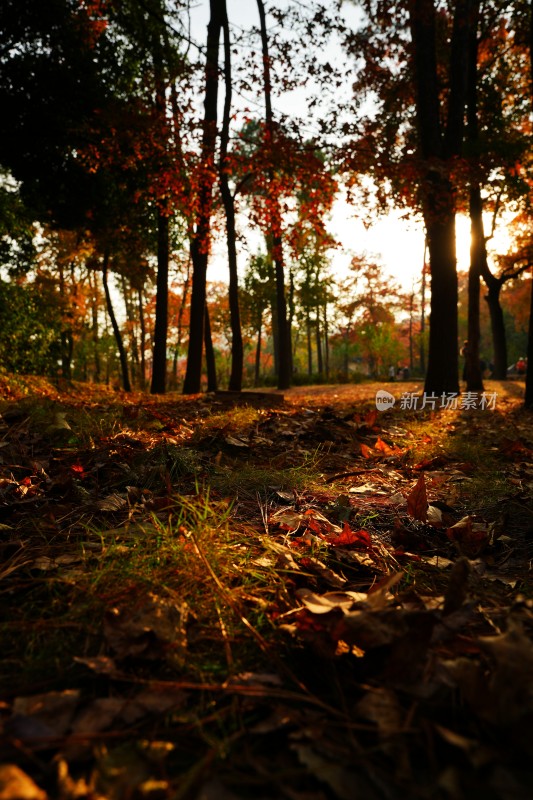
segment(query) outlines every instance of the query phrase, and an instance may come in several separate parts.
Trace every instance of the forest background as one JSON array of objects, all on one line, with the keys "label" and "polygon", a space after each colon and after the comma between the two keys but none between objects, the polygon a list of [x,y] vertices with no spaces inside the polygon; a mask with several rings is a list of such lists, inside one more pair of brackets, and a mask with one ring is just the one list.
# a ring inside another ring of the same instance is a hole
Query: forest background
[{"label": "forest background", "polygon": [[[192,393],[208,388],[346,381],[387,376],[392,365],[426,379],[427,390],[457,390],[460,341],[470,340],[469,388],[480,389],[479,360],[495,378],[506,378],[508,367],[527,355],[531,286],[531,7],[527,2],[306,2],[242,4],[213,0],[200,9],[165,0],[55,0],[45,5],[29,0],[1,4],[0,93],[4,120],[0,137],[1,362],[5,370],[134,387],[160,393],[170,388]],[[412,285],[401,285],[377,257],[362,251],[354,235],[349,253],[334,234],[339,204],[349,204],[355,229],[388,214],[426,228],[427,250],[411,254]],[[457,275],[454,233],[457,214],[468,219],[472,233],[469,272]],[[199,39],[198,12],[210,18],[205,41]],[[207,266],[214,253],[218,280],[207,281]],[[256,25],[243,27],[255,5]],[[338,270],[340,251],[346,267]]]}]

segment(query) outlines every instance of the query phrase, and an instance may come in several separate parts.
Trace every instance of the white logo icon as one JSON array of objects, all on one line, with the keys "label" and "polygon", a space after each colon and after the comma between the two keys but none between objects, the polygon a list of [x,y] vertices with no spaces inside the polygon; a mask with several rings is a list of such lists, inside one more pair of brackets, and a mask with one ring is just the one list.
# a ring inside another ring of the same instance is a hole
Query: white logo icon
[{"label": "white logo icon", "polygon": [[384,411],[388,409],[393,407],[395,403],[395,397],[386,390],[380,389],[376,394],[375,400],[376,404],[376,408],[380,411]]}]

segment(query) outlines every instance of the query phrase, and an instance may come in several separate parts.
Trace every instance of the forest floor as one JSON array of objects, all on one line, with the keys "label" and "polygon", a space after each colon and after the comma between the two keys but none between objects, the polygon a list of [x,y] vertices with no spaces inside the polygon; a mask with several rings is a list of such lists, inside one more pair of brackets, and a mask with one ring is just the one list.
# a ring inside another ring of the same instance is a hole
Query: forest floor
[{"label": "forest floor", "polygon": [[[531,800],[533,779],[533,415],[522,408],[523,382],[486,383],[494,408],[406,410],[400,404],[401,393],[422,392],[419,382],[297,388],[284,393],[153,397],[137,393],[130,396],[83,384],[58,389],[40,379],[0,378],[0,800],[245,800],[430,800]],[[374,398],[382,388],[396,397],[395,407],[379,413]]]}]

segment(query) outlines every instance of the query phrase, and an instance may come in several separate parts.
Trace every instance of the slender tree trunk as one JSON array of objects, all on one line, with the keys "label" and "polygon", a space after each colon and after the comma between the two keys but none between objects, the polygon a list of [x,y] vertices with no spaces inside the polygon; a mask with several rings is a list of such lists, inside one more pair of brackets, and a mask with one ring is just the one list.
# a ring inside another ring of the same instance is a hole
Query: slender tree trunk
[{"label": "slender tree trunk", "polygon": [[482,202],[479,184],[470,187],[470,211],[471,233],[470,262],[468,282],[468,344],[466,356],[466,387],[468,391],[484,391],[481,367],[479,346],[480,340],[480,289],[481,267],[482,261],[486,259],[485,239],[482,215]]},{"label": "slender tree trunk", "polygon": [[492,377],[497,380],[505,380],[507,377],[507,348],[506,333],[503,312],[500,301],[500,294],[503,283],[491,273],[487,265],[487,270],[483,269],[482,274],[488,289],[485,299],[488,305],[490,317],[494,359]]},{"label": "slender tree trunk", "polygon": [[527,365],[525,391],[525,396],[524,400],[526,408],[533,408],[533,272],[532,274],[531,286],[530,309],[529,324],[527,350]]},{"label": "slender tree trunk", "polygon": [[[169,240],[171,211],[168,200],[164,194],[157,198],[157,269],[155,323],[154,330],[151,390],[151,394],[163,394],[166,390],[168,314],[168,283],[170,244]],[[160,130],[167,132],[167,83],[164,64],[165,48],[165,38],[164,7],[162,2],[158,2],[159,28],[153,30],[151,43],[155,85],[155,110]]]},{"label": "slender tree trunk", "polygon": [[316,338],[317,360],[317,370],[320,376],[323,376],[324,368],[323,356],[322,349],[322,335],[320,321],[320,316],[317,309],[315,330]]},{"label": "slender tree trunk", "polygon": [[311,325],[310,312],[309,306],[307,306],[306,311],[306,327],[307,339],[308,373],[309,377],[312,375],[313,369],[312,337]]},{"label": "slender tree trunk", "polygon": [[[286,389],[290,387],[292,379],[292,357],[290,329],[287,318],[287,308],[285,286],[285,277],[282,236],[281,211],[276,197],[272,195],[271,200],[273,211],[272,215],[273,219],[272,254],[275,267],[276,287],[276,310],[278,338],[278,389]],[[264,90],[266,117],[267,144],[273,155],[275,149],[273,115],[272,111],[271,96],[270,59],[269,53],[265,9],[263,0],[256,0],[259,13],[262,46]],[[272,184],[273,172],[270,176]]]},{"label": "slender tree trunk", "polygon": [[[533,408],[533,271],[532,273],[531,299],[530,306],[527,352],[527,366],[525,392],[525,406],[528,408]],[[530,78],[530,87],[531,101],[533,106],[533,0],[531,0],[530,5],[529,34]]]},{"label": "slender tree trunk", "polygon": [[427,244],[427,237],[426,235],[424,246],[424,254],[421,284],[421,312],[420,335],[420,346],[419,351],[420,371],[421,375],[425,377],[426,371],[425,337],[426,324],[425,326],[426,319],[425,317],[426,307],[426,266]]},{"label": "slender tree trunk", "polygon": [[257,336],[255,356],[255,365],[254,386],[256,387],[260,385],[260,372],[261,358],[262,336],[262,323],[263,317],[262,312],[259,317],[257,331]]},{"label": "slender tree trunk", "polygon": [[[486,250],[483,220],[483,206],[479,182],[475,176],[471,182],[469,200],[471,235],[469,277],[468,275],[468,341],[465,370],[467,390],[479,392],[484,390],[480,359],[479,345],[480,341],[480,286],[482,265],[486,260]],[[477,63],[478,53],[477,27],[479,11],[479,0],[473,3],[472,26],[469,36],[469,60],[467,74],[467,137],[473,153],[478,139]],[[472,163],[472,169],[476,170],[477,164]]]},{"label": "slender tree trunk", "polygon": [[116,342],[119,354],[122,376],[123,389],[127,392],[131,392],[131,386],[128,371],[128,364],[127,355],[124,346],[120,330],[116,320],[109,289],[108,282],[109,253],[107,251],[104,255],[102,267],[102,278],[106,301],[106,305]]},{"label": "slender tree trunk", "polygon": [[138,288],[138,308],[140,328],[140,352],[141,374],[141,389],[144,390],[146,385],[146,358],[145,354],[146,342],[146,330],[144,313],[143,292],[142,288]]},{"label": "slender tree trunk", "polygon": [[208,308],[206,307],[204,318],[205,322],[205,350],[206,358],[207,380],[207,389],[209,392],[213,392],[217,391],[217,379],[215,355],[214,350],[211,332],[210,320]]},{"label": "slender tree trunk", "polygon": [[329,339],[328,322],[327,305],[327,301],[323,306],[324,314],[323,320],[324,340],[324,349],[325,371],[326,379],[328,379],[330,374],[329,351]]},{"label": "slender tree trunk", "polygon": [[[92,290],[91,305],[91,335],[93,346],[94,376],[95,382],[100,382],[101,376],[101,365],[99,351],[99,338],[98,315],[99,297],[97,271],[89,269],[89,284]],[[91,274],[93,276],[94,286],[91,282]]]},{"label": "slender tree trunk", "polygon": [[222,19],[224,46],[224,63],[225,97],[221,135],[220,149],[219,172],[221,193],[226,219],[226,231],[229,273],[229,302],[231,334],[232,338],[231,349],[231,367],[229,383],[229,389],[233,391],[240,391],[242,387],[242,380],[244,356],[239,303],[236,238],[234,198],[229,187],[228,172],[228,153],[229,133],[232,93],[231,54],[230,33],[227,13],[226,0],[222,0]]},{"label": "slender tree trunk", "polygon": [[168,313],[168,282],[169,260],[169,218],[158,211],[158,240],[157,259],[156,308],[153,355],[151,391],[152,394],[164,394],[166,390],[167,348]]},{"label": "slender tree trunk", "polygon": [[200,183],[199,190],[199,208],[196,227],[191,244],[191,257],[193,266],[192,289],[190,312],[190,330],[186,374],[184,382],[183,394],[197,394],[201,388],[202,356],[206,305],[206,279],[210,238],[210,227],[214,178],[213,174],[217,131],[218,71],[218,51],[223,19],[223,0],[210,0],[210,19],[208,27],[205,78],[205,91]]},{"label": "slender tree trunk", "polygon": [[130,368],[131,382],[135,386],[137,382],[137,374],[140,369],[140,364],[139,355],[136,332],[136,315],[135,315],[128,285],[125,276],[121,274],[121,286],[124,299],[127,320],[129,324],[129,337],[131,356],[131,364]]}]

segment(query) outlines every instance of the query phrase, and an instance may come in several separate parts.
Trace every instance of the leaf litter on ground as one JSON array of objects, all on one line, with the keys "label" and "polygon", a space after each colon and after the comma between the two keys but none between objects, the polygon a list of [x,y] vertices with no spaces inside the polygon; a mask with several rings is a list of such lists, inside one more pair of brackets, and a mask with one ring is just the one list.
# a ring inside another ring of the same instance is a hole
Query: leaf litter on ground
[{"label": "leaf litter on ground", "polygon": [[527,798],[532,783],[530,732],[533,710],[530,682],[533,620],[532,570],[533,423],[501,383],[502,408],[473,421],[471,412],[376,412],[373,386],[299,389],[254,408],[215,394],[196,398],[128,396],[74,385],[64,393],[32,380],[26,393],[5,390],[0,461],[1,746],[0,797],[71,798],[326,798]]}]

